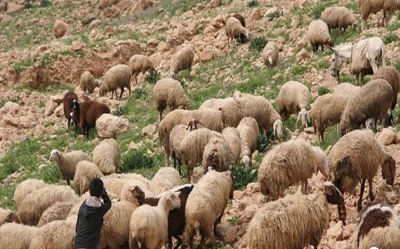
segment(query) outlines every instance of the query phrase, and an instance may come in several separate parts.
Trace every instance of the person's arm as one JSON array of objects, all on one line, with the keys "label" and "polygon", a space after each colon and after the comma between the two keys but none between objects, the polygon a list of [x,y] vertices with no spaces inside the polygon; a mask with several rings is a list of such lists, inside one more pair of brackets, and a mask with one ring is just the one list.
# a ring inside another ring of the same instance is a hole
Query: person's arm
[{"label": "person's arm", "polygon": [[103,194],[102,192],[101,198],[103,199],[103,203],[102,208],[105,214],[111,207],[111,201],[105,189],[103,189]]}]

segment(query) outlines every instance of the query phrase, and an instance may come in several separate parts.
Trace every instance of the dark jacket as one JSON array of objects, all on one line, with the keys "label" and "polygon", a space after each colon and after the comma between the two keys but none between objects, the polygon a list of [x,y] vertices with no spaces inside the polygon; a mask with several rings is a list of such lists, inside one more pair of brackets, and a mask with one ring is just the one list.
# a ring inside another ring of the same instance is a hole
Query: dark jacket
[{"label": "dark jacket", "polygon": [[86,199],[81,205],[78,213],[78,217],[76,225],[76,235],[75,239],[74,248],[96,248],[99,242],[101,229],[103,224],[103,217],[107,211],[111,208],[111,202],[106,192],[101,196],[104,203],[102,203],[98,197],[92,196]]}]

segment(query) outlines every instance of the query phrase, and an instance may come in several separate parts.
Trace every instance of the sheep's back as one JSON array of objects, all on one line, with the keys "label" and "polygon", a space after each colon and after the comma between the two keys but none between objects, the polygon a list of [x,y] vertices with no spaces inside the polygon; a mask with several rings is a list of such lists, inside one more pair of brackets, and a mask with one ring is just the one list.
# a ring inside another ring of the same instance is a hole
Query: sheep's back
[{"label": "sheep's back", "polygon": [[16,209],[18,210],[24,198],[34,191],[44,187],[48,185],[42,180],[36,179],[27,179],[18,184],[14,192],[14,194],[13,198]]},{"label": "sheep's back", "polygon": [[324,21],[320,20],[313,20],[309,25],[308,30],[306,35],[311,44],[324,43],[330,38],[329,30],[328,26]]},{"label": "sheep's back", "polygon": [[26,249],[30,248],[31,241],[32,239],[39,229],[38,227],[25,225],[14,223],[6,223],[0,227],[0,242],[1,248],[10,248]]},{"label": "sheep's back", "polygon": [[119,65],[114,66],[107,71],[104,77],[104,82],[103,80],[102,86],[104,85],[108,85],[109,86],[109,90],[114,90],[118,88],[119,87],[129,87],[130,85],[131,77],[132,75],[130,67],[127,65],[121,64],[117,64]]},{"label": "sheep's back", "polygon": [[347,97],[343,97],[337,94],[328,93],[317,98],[313,104],[313,106],[310,112],[310,116],[313,120],[313,124],[317,124],[318,127],[325,128],[332,125],[338,124],[341,120],[341,116],[345,108],[346,104],[348,100]]},{"label": "sheep's back", "polygon": [[380,66],[377,71],[372,75],[371,80],[379,79],[383,79],[387,81],[391,86],[393,91],[393,98],[391,108],[394,109],[397,103],[397,97],[399,88],[400,80],[400,74],[398,70],[395,67],[391,66]]}]

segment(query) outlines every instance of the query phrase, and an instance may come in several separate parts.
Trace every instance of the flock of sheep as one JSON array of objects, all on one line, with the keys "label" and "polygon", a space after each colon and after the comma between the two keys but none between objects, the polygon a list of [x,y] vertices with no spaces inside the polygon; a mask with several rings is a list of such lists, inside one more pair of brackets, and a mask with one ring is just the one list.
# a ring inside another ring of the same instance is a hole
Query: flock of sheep
[{"label": "flock of sheep", "polygon": [[[334,28],[345,29],[349,26],[358,26],[353,13],[344,7],[329,7],[321,15],[321,19],[311,21],[306,37],[316,52],[326,44],[333,52],[330,71],[338,80],[342,63],[347,62],[360,85],[365,74],[374,74],[366,85],[356,86],[346,83],[339,84],[333,92],[318,97],[314,100],[308,87],[300,82],[290,81],[282,85],[277,100],[277,111],[265,97],[236,91],[231,97],[208,99],[196,110],[190,110],[190,100],[179,82],[173,78],[182,70],[191,70],[196,50],[190,45],[184,47],[171,58],[169,77],[160,79],[153,88],[154,103],[159,114],[158,136],[165,153],[166,167],[161,168],[151,180],[134,173],[126,174],[118,173],[121,151],[115,139],[105,139],[98,144],[90,155],[80,151],[64,153],[53,149],[49,159],[56,162],[62,177],[68,184],[64,186],[49,185],[38,179],[28,179],[18,185],[14,194],[16,213],[0,208],[0,244],[2,248],[72,248],[78,208],[86,197],[90,180],[95,177],[101,177],[113,201],[112,207],[105,217],[98,248],[152,248],[173,247],[173,238],[177,239],[174,248],[185,247],[194,248],[194,240],[198,235],[200,246],[211,246],[215,243],[217,231],[229,199],[233,198],[234,177],[229,170],[231,165],[254,167],[252,156],[257,149],[258,134],[272,131],[280,143],[266,153],[258,169],[258,188],[268,201],[256,212],[247,229],[246,248],[278,248],[283,249],[302,248],[308,245],[317,247],[330,221],[328,203],[337,205],[339,219],[346,224],[346,210],[343,193],[352,193],[361,182],[359,199],[356,205],[361,217],[353,237],[353,248],[398,248],[400,240],[400,219],[389,205],[373,195],[373,179],[380,169],[387,185],[394,185],[397,164],[385,147],[376,140],[372,131],[365,126],[372,121],[376,128],[385,126],[393,120],[392,113],[396,105],[400,74],[395,67],[385,65],[384,44],[378,36],[334,47],[329,31]],[[81,88],[86,93],[92,93],[97,86],[101,96],[110,91],[121,99],[125,86],[131,94],[131,81],[141,73],[155,69],[148,56],[134,54],[127,65],[120,64],[110,68],[99,85],[89,71],[81,75]],[[101,114],[111,112],[106,105],[89,100],[80,103],[76,93],[68,93],[64,99],[64,113],[70,127],[73,122],[77,133],[78,123],[87,137]],[[301,139],[283,141],[283,120],[290,118],[293,113],[305,128],[311,121],[318,139],[323,141],[325,128],[338,124],[340,138],[327,152]],[[395,0],[367,0],[358,2],[364,28],[369,15],[383,9],[385,25],[387,14],[400,7]],[[236,14],[226,20],[227,41],[245,43],[251,38],[242,15]],[[268,42],[262,52],[261,58],[267,67],[275,67],[279,61],[279,50],[276,43]],[[328,182],[317,183],[312,193],[308,193],[308,180],[319,171]],[[370,203],[362,209],[364,186],[368,179]],[[197,164],[202,164],[202,176],[196,183],[192,177]],[[285,194],[288,188],[301,182],[301,188],[294,194]],[[181,161],[186,167],[186,185],[181,180]],[[163,112],[167,107],[171,110],[163,117]],[[175,167],[169,167],[171,156]],[[72,179],[75,190],[69,186]]]}]

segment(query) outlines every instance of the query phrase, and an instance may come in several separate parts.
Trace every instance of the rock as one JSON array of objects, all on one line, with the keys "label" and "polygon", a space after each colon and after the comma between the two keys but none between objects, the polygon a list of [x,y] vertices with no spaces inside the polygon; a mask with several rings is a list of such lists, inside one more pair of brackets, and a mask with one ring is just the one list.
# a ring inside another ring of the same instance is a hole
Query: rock
[{"label": "rock", "polygon": [[97,119],[96,123],[96,127],[98,135],[101,138],[114,138],[118,135],[128,130],[129,126],[129,121],[121,117],[115,116],[111,114],[103,114]]},{"label": "rock", "polygon": [[166,42],[160,42],[157,47],[157,51],[161,52],[165,52],[170,50],[171,48],[171,44],[170,44]]},{"label": "rock", "polygon": [[377,139],[380,144],[386,145],[386,146],[396,142],[397,138],[397,134],[392,130],[387,128],[384,128],[379,135]]},{"label": "rock", "polygon": [[128,150],[135,150],[140,148],[143,147],[143,143],[141,142],[137,143],[131,142],[128,146]]},{"label": "rock", "polygon": [[54,110],[54,113],[56,117],[64,117],[64,115],[63,104],[58,105]]},{"label": "rock", "polygon": [[343,238],[343,225],[342,221],[337,222],[334,226],[329,228],[327,231],[328,240],[329,239],[335,239],[337,241],[341,241]]},{"label": "rock", "polygon": [[210,61],[214,59],[214,52],[213,48],[208,47],[202,51],[200,55],[200,61],[202,62],[206,62]]},{"label": "rock", "polygon": [[10,22],[14,20],[15,19],[11,16],[6,14],[0,14],[0,22],[2,23],[6,22]]},{"label": "rock", "polygon": [[224,244],[229,244],[233,243],[236,239],[237,226],[235,225],[230,224],[228,221],[222,221],[219,225],[217,231]]},{"label": "rock", "polygon": [[1,2],[0,3],[0,12],[4,12],[7,11],[7,2],[3,1]]},{"label": "rock", "polygon": [[156,133],[157,129],[156,125],[152,124],[150,124],[148,125],[142,129],[142,135],[144,136],[151,135]]},{"label": "rock", "polygon": [[247,206],[244,212],[244,216],[245,216],[248,222],[250,222],[254,215],[259,209],[260,208],[256,205],[255,204]]},{"label": "rock", "polygon": [[114,18],[119,17],[121,13],[120,9],[115,6],[111,6],[113,7],[108,7],[105,9],[104,10],[102,14],[103,16],[103,18],[110,18],[110,19]]},{"label": "rock", "polygon": [[85,44],[83,42],[79,41],[74,41],[71,46],[71,48],[73,51],[77,51],[82,50],[85,46]]},{"label": "rock", "polygon": [[100,9],[104,9],[108,7],[110,7],[115,4],[118,3],[119,0],[100,0],[99,7]]},{"label": "rock", "polygon": [[4,106],[0,109],[6,113],[10,113],[8,112],[13,111],[17,112],[21,110],[21,106],[17,103],[16,103],[9,101],[4,104]]},{"label": "rock", "polygon": [[7,12],[9,13],[13,13],[18,12],[24,9],[24,5],[16,4],[11,2],[7,4]]},{"label": "rock", "polygon": [[54,24],[54,30],[55,36],[56,38],[60,38],[67,34],[68,30],[69,27],[67,23],[62,20],[56,20]]},{"label": "rock", "polygon": [[[250,21],[251,22],[255,21],[260,20],[262,16],[261,13],[261,9],[259,8],[255,8],[251,10],[248,18]],[[247,25],[246,26],[247,28]]]},{"label": "rock", "polygon": [[13,117],[13,116],[9,114],[5,114],[4,116],[3,114],[2,120],[5,124],[10,125],[17,127],[19,127],[20,123],[20,121],[18,117]]},{"label": "rock", "polygon": [[89,24],[89,28],[92,28],[99,25],[101,22],[101,20],[97,19],[95,20],[94,20]]},{"label": "rock", "polygon": [[149,0],[140,0],[136,2],[136,3],[132,8],[129,13],[131,15],[136,13],[141,12],[153,6],[153,2]]},{"label": "rock", "polygon": [[45,108],[45,115],[48,116],[52,115],[54,113],[54,109],[55,109],[57,105],[58,104],[54,102],[53,99],[49,99],[46,103]]}]

